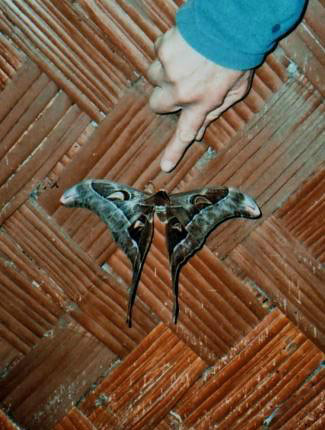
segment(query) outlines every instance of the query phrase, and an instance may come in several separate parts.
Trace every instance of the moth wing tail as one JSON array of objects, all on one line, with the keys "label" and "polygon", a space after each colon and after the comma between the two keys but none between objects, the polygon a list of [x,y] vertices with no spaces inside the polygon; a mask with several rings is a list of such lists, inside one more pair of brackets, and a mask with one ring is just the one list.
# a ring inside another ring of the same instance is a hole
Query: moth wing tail
[{"label": "moth wing tail", "polygon": [[141,222],[138,221],[129,228],[129,234],[136,243],[136,253],[130,253],[128,249],[124,249],[124,251],[132,263],[133,275],[129,295],[127,315],[126,322],[130,328],[132,325],[132,308],[135,301],[137,289],[145,259],[151,244],[153,233],[153,214],[149,214],[141,217]]},{"label": "moth wing tail", "polygon": [[178,264],[173,264],[172,262],[171,269],[171,273],[173,290],[174,300],[172,312],[173,323],[176,324],[177,322],[179,311],[178,290],[178,282],[180,265]]},{"label": "moth wing tail", "polygon": [[127,312],[126,322],[129,328],[133,327],[132,326],[132,311],[133,305],[135,301],[137,289],[140,278],[141,272],[144,262],[144,257],[139,263],[139,264],[133,266],[133,272],[132,281],[129,293],[128,305]]}]

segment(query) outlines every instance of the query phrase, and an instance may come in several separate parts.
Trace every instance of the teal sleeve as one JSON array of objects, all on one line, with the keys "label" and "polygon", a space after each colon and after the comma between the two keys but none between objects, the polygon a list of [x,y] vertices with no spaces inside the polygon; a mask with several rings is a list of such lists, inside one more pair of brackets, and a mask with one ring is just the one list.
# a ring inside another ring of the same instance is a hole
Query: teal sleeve
[{"label": "teal sleeve", "polygon": [[305,6],[305,0],[188,0],[178,11],[176,17],[176,24],[182,36],[190,46],[207,58],[216,63],[226,67],[238,70],[245,70],[255,68],[263,62],[265,55],[275,47],[277,41],[292,29],[297,23],[301,17]]}]

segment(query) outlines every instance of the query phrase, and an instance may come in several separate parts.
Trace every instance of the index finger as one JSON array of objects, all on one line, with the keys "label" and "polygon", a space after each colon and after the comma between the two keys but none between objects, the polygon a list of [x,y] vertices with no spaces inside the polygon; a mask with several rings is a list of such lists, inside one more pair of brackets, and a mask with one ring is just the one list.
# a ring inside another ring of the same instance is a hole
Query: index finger
[{"label": "index finger", "polygon": [[186,149],[195,139],[206,118],[206,112],[196,107],[189,106],[189,107],[184,107],[179,118],[176,130],[172,138],[166,147],[160,164],[163,171],[168,172],[172,170],[181,159]]}]

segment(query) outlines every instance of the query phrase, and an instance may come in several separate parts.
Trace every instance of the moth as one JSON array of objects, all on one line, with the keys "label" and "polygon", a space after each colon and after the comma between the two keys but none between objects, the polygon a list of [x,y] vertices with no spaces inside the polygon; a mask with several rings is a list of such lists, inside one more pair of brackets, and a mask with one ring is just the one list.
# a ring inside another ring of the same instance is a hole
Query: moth
[{"label": "moth", "polygon": [[131,315],[142,268],[152,240],[154,228],[153,221],[155,213],[166,226],[165,230],[174,297],[173,320],[176,324],[179,311],[178,296],[178,280],[180,269],[185,262],[198,250],[202,247],[210,232],[221,223],[230,218],[239,217],[255,219],[261,215],[259,207],[251,197],[234,188],[217,186],[204,188],[188,192],[169,194],[163,190],[150,194],[122,184],[107,180],[87,179],[66,190],[60,200],[64,206],[86,208],[97,214],[108,227],[114,240],[124,252],[132,264],[133,274],[129,296],[127,315],[127,324],[131,328]]}]

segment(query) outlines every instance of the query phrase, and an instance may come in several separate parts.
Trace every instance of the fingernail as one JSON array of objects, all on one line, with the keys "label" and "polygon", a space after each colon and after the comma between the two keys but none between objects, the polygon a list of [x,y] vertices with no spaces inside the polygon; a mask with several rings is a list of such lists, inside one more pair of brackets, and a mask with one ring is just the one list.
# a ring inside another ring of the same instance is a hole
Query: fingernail
[{"label": "fingernail", "polygon": [[168,172],[174,168],[174,163],[173,163],[169,160],[162,160],[161,163],[161,169],[166,172]]}]

